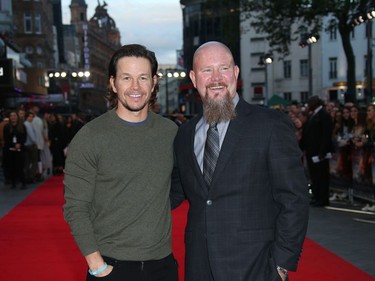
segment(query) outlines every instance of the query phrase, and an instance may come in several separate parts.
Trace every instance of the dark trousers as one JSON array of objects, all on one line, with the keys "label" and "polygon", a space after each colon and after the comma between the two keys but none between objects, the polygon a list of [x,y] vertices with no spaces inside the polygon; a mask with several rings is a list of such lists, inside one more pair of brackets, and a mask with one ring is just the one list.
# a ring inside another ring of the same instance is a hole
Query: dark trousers
[{"label": "dark trousers", "polygon": [[177,263],[172,254],[160,260],[142,261],[120,261],[107,257],[103,257],[107,264],[113,266],[112,272],[107,276],[98,278],[87,273],[86,281],[108,280],[109,281],[178,281],[178,267]]},{"label": "dark trousers", "polygon": [[16,186],[18,180],[21,181],[21,182],[24,187],[26,183],[25,181],[24,168],[23,170],[24,162],[24,152],[20,151],[9,151],[6,155],[6,161],[5,159],[6,170],[7,172],[13,188]]},{"label": "dark trousers", "polygon": [[31,183],[32,182],[36,179],[37,170],[38,154],[38,150],[36,145],[32,145],[30,146],[25,146],[25,166],[24,168],[26,180],[27,181]]},{"label": "dark trousers", "polygon": [[329,205],[329,191],[330,177],[329,164],[329,160],[324,160],[315,164],[311,160],[307,162],[311,181],[312,185],[312,190],[313,198],[319,203],[323,205]]}]

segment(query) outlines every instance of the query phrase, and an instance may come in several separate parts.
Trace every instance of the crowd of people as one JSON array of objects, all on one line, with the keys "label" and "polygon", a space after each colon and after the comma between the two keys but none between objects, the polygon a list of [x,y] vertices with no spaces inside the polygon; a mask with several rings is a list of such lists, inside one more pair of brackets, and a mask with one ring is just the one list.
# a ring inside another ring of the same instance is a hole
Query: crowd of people
[{"label": "crowd of people", "polygon": [[42,181],[50,175],[62,175],[68,146],[72,138],[85,123],[83,115],[74,113],[67,116],[51,112],[47,112],[41,113],[38,106],[33,106],[27,109],[23,104],[15,109],[3,110],[1,115],[0,132],[1,158],[5,182],[8,185],[13,189],[20,185],[21,189],[27,188],[27,184],[31,184]]},{"label": "crowd of people", "polygon": [[[7,184],[14,188],[20,183],[22,188],[26,188],[27,184],[41,181],[50,175],[62,175],[69,142],[76,133],[87,121],[84,115],[75,113],[64,115],[52,112],[46,112],[40,113],[40,109],[36,105],[27,109],[22,105],[15,109],[2,110],[0,118],[0,132],[1,158],[4,175]],[[359,106],[353,103],[343,104],[329,101],[324,104],[325,111],[330,115],[332,123],[332,153],[337,153],[337,165],[333,168],[336,176],[349,182],[353,179],[353,151],[360,151],[363,155],[359,166],[361,182],[372,185],[373,179],[371,164],[374,160],[375,148],[375,105]],[[286,112],[294,125],[297,140],[303,151],[303,132],[312,114],[309,110],[309,105],[295,102],[283,108],[277,107],[277,109]],[[170,117],[178,126],[189,120],[181,113],[177,112]],[[343,199],[348,196],[346,192],[340,193],[330,191],[330,200]],[[367,203],[362,210],[375,211],[375,204]],[[159,113],[152,108],[153,112]]]},{"label": "crowd of people", "polygon": [[[348,103],[342,104],[334,102],[325,102],[324,107],[327,113],[330,115],[332,124],[331,138],[332,142],[332,153],[336,154],[335,161],[331,160],[330,174],[333,175],[350,184],[355,176],[358,182],[365,184],[369,186],[373,186],[375,175],[372,174],[372,163],[374,162],[375,150],[375,105],[371,104],[360,106],[353,103]],[[306,104],[293,103],[285,108],[285,110],[295,125],[296,132],[296,136],[302,147],[303,137],[303,130],[311,115]],[[331,192],[329,200],[343,199],[348,197],[347,192]],[[365,211],[375,211],[375,204],[368,203],[361,209]],[[353,171],[356,158],[358,161],[358,173],[354,175]],[[373,193],[375,193],[375,187],[373,187]]]}]

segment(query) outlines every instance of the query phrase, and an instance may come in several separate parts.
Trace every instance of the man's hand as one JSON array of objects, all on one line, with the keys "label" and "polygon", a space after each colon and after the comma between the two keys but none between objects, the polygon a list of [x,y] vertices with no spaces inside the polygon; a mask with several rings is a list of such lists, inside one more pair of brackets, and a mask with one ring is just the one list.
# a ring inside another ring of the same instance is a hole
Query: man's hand
[{"label": "man's hand", "polygon": [[[105,265],[105,262],[101,255],[99,251],[97,251],[93,253],[86,256],[85,256],[89,269],[94,272]],[[109,275],[113,269],[113,266],[109,265],[108,265],[106,269],[102,272],[98,274],[94,275],[97,277],[103,277]]]},{"label": "man's hand", "polygon": [[283,281],[287,281],[289,280],[288,277],[288,271],[285,269],[279,266],[277,266],[277,270],[280,276]]},{"label": "man's hand", "polygon": [[283,281],[288,281],[288,275],[285,275],[282,271],[278,271],[278,272],[280,276]]},{"label": "man's hand", "polygon": [[108,275],[112,272],[113,268],[113,266],[109,265],[108,266],[102,273],[95,275],[97,277],[104,277]]}]

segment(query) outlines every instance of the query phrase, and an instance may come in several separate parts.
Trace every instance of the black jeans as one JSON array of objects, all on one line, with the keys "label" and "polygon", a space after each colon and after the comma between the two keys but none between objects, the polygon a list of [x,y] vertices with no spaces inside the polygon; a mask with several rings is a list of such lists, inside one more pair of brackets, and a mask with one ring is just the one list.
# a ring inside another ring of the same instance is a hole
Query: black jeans
[{"label": "black jeans", "polygon": [[107,257],[103,256],[108,265],[112,265],[113,269],[111,273],[104,277],[99,277],[91,276],[88,272],[87,275],[86,281],[96,281],[100,280],[117,281],[178,281],[178,266],[176,261],[172,254],[160,260],[140,261],[119,261],[112,258]]}]

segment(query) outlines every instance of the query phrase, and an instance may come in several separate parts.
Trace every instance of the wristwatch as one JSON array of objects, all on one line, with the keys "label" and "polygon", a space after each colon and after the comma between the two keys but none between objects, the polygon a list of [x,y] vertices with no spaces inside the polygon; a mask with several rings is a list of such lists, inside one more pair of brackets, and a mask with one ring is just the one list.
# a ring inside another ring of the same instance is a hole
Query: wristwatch
[{"label": "wristwatch", "polygon": [[278,271],[282,272],[285,276],[288,276],[288,270],[285,269],[277,265],[277,267],[276,267]]}]

